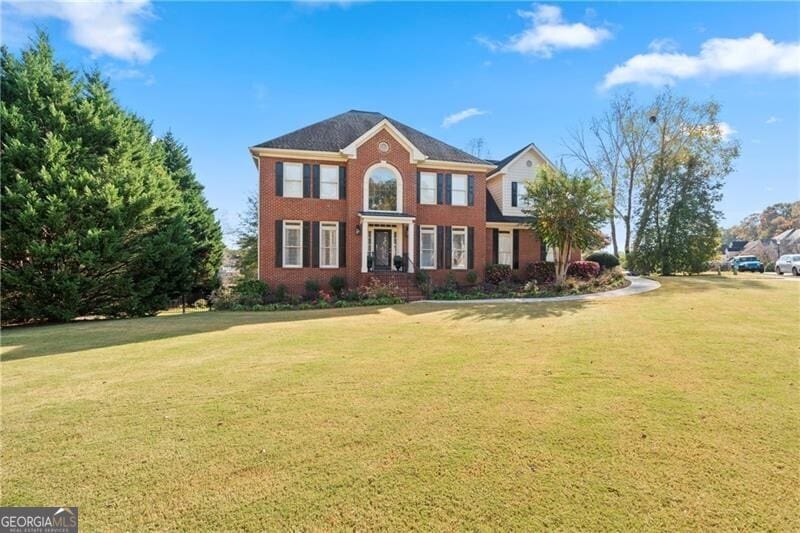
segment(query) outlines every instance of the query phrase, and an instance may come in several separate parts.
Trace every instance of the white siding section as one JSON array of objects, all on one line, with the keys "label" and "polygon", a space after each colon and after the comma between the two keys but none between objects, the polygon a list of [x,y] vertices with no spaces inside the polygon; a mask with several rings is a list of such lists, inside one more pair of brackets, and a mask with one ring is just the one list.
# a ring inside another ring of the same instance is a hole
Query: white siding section
[{"label": "white siding section", "polygon": [[[504,215],[513,216],[521,216],[525,214],[522,211],[522,202],[518,202],[518,207],[512,207],[511,202],[512,182],[518,182],[518,197],[524,196],[525,187],[524,182],[534,179],[539,169],[545,162],[530,148],[524,152],[506,169],[506,173],[502,179],[502,203],[498,201]],[[529,160],[531,162],[531,166],[526,165]]]},{"label": "white siding section", "polygon": [[504,178],[500,177],[501,178],[494,178],[490,180],[487,185],[487,189],[499,207],[502,209],[503,202],[503,198],[502,194],[503,190],[503,186],[502,188]]}]

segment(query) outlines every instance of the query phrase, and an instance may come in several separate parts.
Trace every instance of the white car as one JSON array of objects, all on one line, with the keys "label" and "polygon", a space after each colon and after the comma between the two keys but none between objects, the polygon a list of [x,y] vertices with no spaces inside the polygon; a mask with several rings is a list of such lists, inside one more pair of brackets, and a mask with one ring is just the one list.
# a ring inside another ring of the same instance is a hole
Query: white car
[{"label": "white car", "polygon": [[780,257],[777,261],[775,267],[775,272],[780,275],[787,273],[791,273],[794,275],[800,275],[800,255],[794,254],[788,254]]}]

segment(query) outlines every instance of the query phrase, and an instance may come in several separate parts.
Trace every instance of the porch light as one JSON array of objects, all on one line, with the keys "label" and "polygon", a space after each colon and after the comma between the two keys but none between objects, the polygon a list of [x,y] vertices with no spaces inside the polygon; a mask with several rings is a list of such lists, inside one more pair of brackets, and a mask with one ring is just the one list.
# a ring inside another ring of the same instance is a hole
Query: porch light
[{"label": "porch light", "polygon": [[355,232],[357,236],[360,236],[361,234],[361,225],[359,224],[358,223],[355,227]]}]

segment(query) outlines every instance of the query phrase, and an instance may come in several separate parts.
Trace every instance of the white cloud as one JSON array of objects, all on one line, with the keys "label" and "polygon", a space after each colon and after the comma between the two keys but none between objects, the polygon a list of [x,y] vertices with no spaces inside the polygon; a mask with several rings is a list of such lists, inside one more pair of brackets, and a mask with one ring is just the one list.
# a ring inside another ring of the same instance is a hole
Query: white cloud
[{"label": "white cloud", "polygon": [[43,18],[54,18],[67,22],[70,39],[78,45],[87,49],[95,56],[106,56],[129,61],[146,62],[152,59],[156,52],[153,46],[141,38],[141,25],[146,20],[154,17],[149,0],[112,0],[105,2],[26,2],[19,0],[13,0],[10,4],[19,16],[32,19]]},{"label": "white cloud", "polygon": [[149,86],[155,84],[155,77],[141,70],[133,68],[120,68],[114,65],[108,65],[103,68],[103,72],[112,80],[142,80],[144,84]]},{"label": "white cloud", "polygon": [[741,74],[762,74],[778,76],[790,76],[800,74],[800,42],[787,42],[783,43],[772,41],[759,32],[749,37],[734,39],[721,38],[709,39],[703,43],[699,54],[694,56],[672,52],[655,52],[636,55],[606,74],[601,86],[604,89],[623,84],[634,83],[657,86],[667,84],[674,84],[677,80],[703,76],[712,77]]},{"label": "white cloud", "polygon": [[582,49],[594,47],[611,37],[611,32],[605,28],[589,26],[583,23],[569,23],[563,20],[561,9],[555,5],[538,4],[530,11],[518,10],[517,15],[530,22],[530,26],[520,33],[512,36],[504,42],[499,42],[480,36],[475,39],[492,51],[510,51],[528,55],[534,55],[545,58],[549,58],[558,50],[578,48]]},{"label": "white cloud", "polygon": [[663,52],[666,53],[670,53],[675,52],[679,48],[678,43],[674,40],[670,38],[660,38],[653,40],[649,43],[648,48],[651,52],[659,53]]},{"label": "white cloud", "polygon": [[722,139],[727,141],[733,135],[738,132],[728,123],[723,121],[718,123],[717,126],[721,135]]},{"label": "white cloud", "polygon": [[779,117],[775,116],[771,116],[764,122],[767,124],[774,124],[781,121],[781,120]]},{"label": "white cloud", "polygon": [[464,110],[463,110],[445,117],[441,125],[443,128],[447,128],[469,118],[476,116],[484,115],[488,113],[487,111],[481,110],[477,108],[469,108]]}]

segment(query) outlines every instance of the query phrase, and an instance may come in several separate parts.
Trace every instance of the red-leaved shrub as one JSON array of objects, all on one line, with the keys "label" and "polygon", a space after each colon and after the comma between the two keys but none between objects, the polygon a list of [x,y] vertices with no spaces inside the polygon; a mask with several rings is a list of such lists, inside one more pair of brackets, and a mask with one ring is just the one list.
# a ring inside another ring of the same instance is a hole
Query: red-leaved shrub
[{"label": "red-leaved shrub", "polygon": [[598,276],[600,272],[600,267],[599,263],[592,261],[576,261],[571,263],[570,263],[567,269],[567,276],[583,279],[589,279]]},{"label": "red-leaved shrub", "polygon": [[551,283],[555,281],[555,265],[553,262],[539,261],[528,264],[526,271],[529,279],[535,281],[539,284]]},{"label": "red-leaved shrub", "polygon": [[512,270],[509,265],[499,264],[488,265],[486,269],[486,282],[496,285],[509,282],[512,276]]}]

